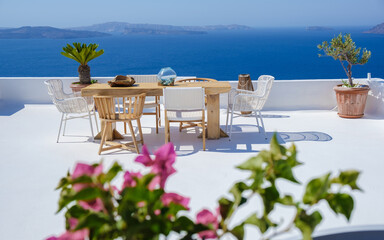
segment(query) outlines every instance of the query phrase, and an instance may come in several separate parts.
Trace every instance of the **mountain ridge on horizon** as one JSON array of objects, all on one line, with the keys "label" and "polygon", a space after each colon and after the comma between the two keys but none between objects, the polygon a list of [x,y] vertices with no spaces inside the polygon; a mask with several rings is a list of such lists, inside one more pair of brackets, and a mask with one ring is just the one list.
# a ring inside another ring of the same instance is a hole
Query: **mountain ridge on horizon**
[{"label": "mountain ridge on horizon", "polygon": [[243,30],[250,30],[254,28],[248,26],[235,24],[225,25],[216,25],[194,26],[181,26],[162,24],[136,23],[121,22],[115,21],[97,24],[95,24],[88,26],[75,27],[67,28],[73,30],[87,30],[107,33],[114,34],[120,34],[125,35],[131,33],[136,33],[138,32],[143,33],[147,32],[151,34],[165,34],[169,33],[172,34],[180,32],[186,34],[204,34],[210,31],[220,31]]},{"label": "mountain ridge on horizon", "polygon": [[[129,35],[188,35],[205,34],[216,31],[245,31],[257,29],[249,26],[235,24],[225,25],[186,26],[181,26],[158,24],[154,24],[142,23],[136,24],[125,22],[107,22],[88,26],[64,28],[57,28],[49,26],[26,26],[15,28],[0,27],[0,39],[33,39],[45,38],[56,39],[77,38],[106,37],[114,35],[126,36]],[[381,23],[363,33],[384,34],[384,23]],[[332,28],[317,26],[315,27],[307,27],[306,30],[329,30]]]}]

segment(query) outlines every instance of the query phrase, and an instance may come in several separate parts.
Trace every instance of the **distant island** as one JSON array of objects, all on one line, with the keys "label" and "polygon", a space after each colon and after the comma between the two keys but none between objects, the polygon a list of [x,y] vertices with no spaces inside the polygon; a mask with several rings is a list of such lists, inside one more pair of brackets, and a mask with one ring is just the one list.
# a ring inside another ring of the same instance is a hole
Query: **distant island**
[{"label": "distant island", "polygon": [[145,34],[154,34],[158,35],[175,34],[205,34],[211,31],[222,31],[245,30],[251,30],[252,28],[247,26],[241,25],[220,25],[198,26],[175,26],[171,25],[149,24],[135,24],[123,22],[106,22],[108,23],[96,24],[89,26],[69,28],[75,30],[84,30],[102,32],[117,35]]},{"label": "distant island", "polygon": [[41,26],[35,27],[29,26],[25,26],[18,28],[10,28],[0,27],[0,39],[40,39],[44,38],[53,39],[86,38],[97,37],[107,37],[113,35],[167,35],[206,34],[211,31],[222,31],[245,30],[249,30],[253,28],[241,25],[223,25],[201,26],[177,26],[169,25],[147,24],[134,24],[122,22],[106,22],[108,23],[97,24],[89,26],[68,28],[66,29],[50,27],[51,26]]},{"label": "distant island", "polygon": [[43,39],[41,38],[55,39],[81,38],[98,37],[110,36],[110,34],[98,32],[90,31],[78,31],[66,29],[62,29],[50,27],[39,27],[23,26],[25,27],[15,28],[0,29],[0,39]]},{"label": "distant island", "polygon": [[384,34],[384,23],[380,23],[382,24],[379,24],[372,28],[364,32],[364,33],[379,34]]},{"label": "distant island", "polygon": [[330,31],[334,29],[332,28],[320,26],[308,26],[307,28],[306,26],[306,31]]}]

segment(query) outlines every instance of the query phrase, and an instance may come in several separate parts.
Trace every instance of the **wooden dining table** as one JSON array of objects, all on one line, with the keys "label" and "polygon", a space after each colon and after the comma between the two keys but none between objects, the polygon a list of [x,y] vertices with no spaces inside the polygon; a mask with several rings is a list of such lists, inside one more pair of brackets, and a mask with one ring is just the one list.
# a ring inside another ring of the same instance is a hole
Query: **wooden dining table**
[{"label": "wooden dining table", "polygon": [[[205,89],[205,93],[207,97],[207,139],[217,139],[228,136],[220,127],[220,94],[230,92],[231,87],[228,81],[218,81],[216,82],[182,82],[178,83],[176,82],[174,86],[162,86],[157,83],[137,83],[129,87],[112,87],[105,83],[98,83],[92,84],[82,89],[81,92],[82,96],[108,96],[121,97],[129,95],[135,95],[144,93],[148,96],[163,96],[163,87],[202,87]],[[116,131],[114,128],[111,132],[111,136],[108,137],[110,141],[114,138],[122,138],[121,134]]]}]

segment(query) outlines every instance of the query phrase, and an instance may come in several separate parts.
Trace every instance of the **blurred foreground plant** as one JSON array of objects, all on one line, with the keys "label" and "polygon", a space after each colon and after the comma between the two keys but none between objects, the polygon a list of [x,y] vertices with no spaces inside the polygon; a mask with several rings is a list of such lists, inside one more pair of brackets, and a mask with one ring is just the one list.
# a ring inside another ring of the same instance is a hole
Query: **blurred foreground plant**
[{"label": "blurred foreground plant", "polygon": [[[153,240],[165,237],[172,233],[180,239],[221,239],[229,234],[238,239],[244,239],[244,227],[249,224],[260,229],[261,239],[269,239],[289,231],[294,228],[298,228],[302,233],[304,240],[309,240],[315,228],[322,220],[321,214],[313,208],[321,201],[326,201],[330,207],[335,213],[344,215],[349,221],[354,204],[352,197],[347,193],[346,189],[359,189],[356,183],[359,173],[353,170],[341,172],[337,176],[331,177],[331,172],[311,180],[306,186],[304,196],[299,200],[294,200],[293,196],[280,193],[276,185],[277,179],[282,179],[299,184],[295,178],[292,170],[301,164],[296,159],[296,150],[294,145],[287,149],[279,144],[274,135],[269,151],[265,150],[237,167],[250,173],[249,178],[234,184],[230,191],[231,197],[224,197],[219,200],[218,207],[215,213],[205,209],[199,212],[194,221],[184,215],[189,209],[188,205],[190,199],[175,193],[165,192],[164,187],[169,176],[176,172],[173,166],[176,156],[172,143],[163,146],[155,152],[155,159],[151,158],[147,148],[143,145],[143,153],[134,160],[150,168],[150,172],[145,174],[138,172],[125,172],[123,185],[119,189],[111,183],[122,170],[121,166],[116,163],[105,173],[101,164],[89,165],[80,163],[76,165],[74,172],[61,180],[57,189],[61,189],[58,212],[66,208],[66,227],[67,231],[59,237],[50,237],[49,240],[62,239],[60,240],[100,239]],[[264,206],[257,212],[251,213],[246,219],[234,226],[230,223],[239,208],[255,196],[259,196]],[[295,211],[292,221],[283,229],[279,228],[279,223],[273,222],[270,218],[270,214],[278,204],[292,207]],[[338,191],[333,191],[334,186],[338,186]]]}]

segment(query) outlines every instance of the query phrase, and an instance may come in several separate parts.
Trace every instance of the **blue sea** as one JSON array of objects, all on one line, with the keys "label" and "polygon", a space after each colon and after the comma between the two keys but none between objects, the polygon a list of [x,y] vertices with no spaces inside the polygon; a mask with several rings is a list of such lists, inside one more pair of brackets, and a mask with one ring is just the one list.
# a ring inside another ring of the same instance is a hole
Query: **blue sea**
[{"label": "blue sea", "polygon": [[162,67],[172,67],[179,76],[194,76],[212,78],[220,80],[236,80],[239,74],[250,73],[252,79],[256,79],[259,75],[266,74],[272,75],[281,80],[300,79],[332,79],[347,78],[339,62],[334,60],[330,57],[318,57],[317,45],[332,38],[340,33],[350,33],[357,46],[366,48],[372,52],[372,56],[368,64],[361,66],[354,66],[352,69],[354,78],[366,77],[368,72],[372,73],[372,77],[379,77],[384,78],[384,35],[368,34],[361,33],[367,28],[336,28],[330,31],[307,31],[303,28],[265,29],[257,29],[250,31],[217,32],[201,35],[146,35],[118,36],[99,38],[75,39],[0,39],[0,77],[69,77],[78,75],[76,62],[61,55],[62,47],[69,43],[75,42],[96,43],[105,51],[103,55],[89,63],[91,67],[91,75],[96,77],[132,74],[157,74]]}]

